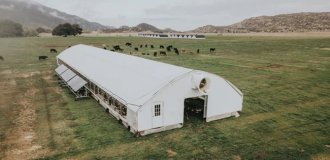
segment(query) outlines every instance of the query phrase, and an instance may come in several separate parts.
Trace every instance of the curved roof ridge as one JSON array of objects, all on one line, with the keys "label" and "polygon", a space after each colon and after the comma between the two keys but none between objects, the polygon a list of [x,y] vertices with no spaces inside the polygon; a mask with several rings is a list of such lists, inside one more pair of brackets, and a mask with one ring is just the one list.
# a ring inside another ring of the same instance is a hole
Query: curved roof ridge
[{"label": "curved roof ridge", "polygon": [[194,70],[190,69],[161,62],[115,52],[80,44],[71,47],[65,50],[59,55],[57,57],[81,74],[104,90],[113,94],[127,103],[130,104],[139,106],[143,104],[146,99],[136,100],[155,91],[156,92],[165,85],[169,83],[174,79],[183,74],[193,71]]}]

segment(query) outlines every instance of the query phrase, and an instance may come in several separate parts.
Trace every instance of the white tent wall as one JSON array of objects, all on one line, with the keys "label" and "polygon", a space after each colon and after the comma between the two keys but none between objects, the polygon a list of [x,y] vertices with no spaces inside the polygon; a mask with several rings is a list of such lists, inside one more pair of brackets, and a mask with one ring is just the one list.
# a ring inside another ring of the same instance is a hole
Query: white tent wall
[{"label": "white tent wall", "polygon": [[207,93],[208,97],[207,108],[207,115],[206,120],[207,122],[232,116],[238,116],[237,111],[242,111],[243,96],[241,92],[233,85],[228,82],[224,79],[216,75],[204,72],[205,76],[209,78],[210,80],[210,87]]},{"label": "white tent wall", "polygon": [[[162,123],[162,127],[168,127],[166,128],[160,128],[154,132],[157,132],[169,129],[182,127],[183,122],[184,108],[184,98],[196,97],[202,94],[196,90],[193,90],[190,83],[192,74],[189,73],[170,83],[163,87],[160,91],[156,93],[157,94],[139,109],[138,114],[138,131],[144,131],[155,128],[153,126],[154,111],[153,111],[154,105],[160,103],[162,104],[161,110],[161,114],[163,122]],[[153,131],[150,132],[145,134],[153,133]]]},{"label": "white tent wall", "polygon": [[130,126],[130,131],[134,133],[134,132],[138,130],[137,121],[137,112],[132,110],[133,109],[129,109],[132,107],[128,107],[127,110],[127,117],[126,115],[128,125]]},{"label": "white tent wall", "polygon": [[[226,81],[220,77],[206,72],[198,71],[194,71],[188,74],[187,74],[181,78],[174,81],[163,88],[151,99],[139,109],[137,116],[138,124],[138,131],[145,131],[144,134],[148,134],[165,130],[182,127],[182,124],[184,124],[184,100],[187,98],[197,97],[205,95],[208,95],[207,115],[206,120],[209,121],[228,117],[229,116],[224,117],[222,116],[229,114],[232,116],[234,116],[230,113],[240,111],[242,108],[242,97],[237,93],[235,89],[230,86]],[[196,72],[201,73],[206,77],[210,79],[210,88],[206,94],[201,93],[197,90],[192,89],[191,80],[192,77]],[[154,104],[162,103],[161,111],[162,121],[162,126],[154,129],[153,122],[153,118],[154,114],[153,110]]]}]

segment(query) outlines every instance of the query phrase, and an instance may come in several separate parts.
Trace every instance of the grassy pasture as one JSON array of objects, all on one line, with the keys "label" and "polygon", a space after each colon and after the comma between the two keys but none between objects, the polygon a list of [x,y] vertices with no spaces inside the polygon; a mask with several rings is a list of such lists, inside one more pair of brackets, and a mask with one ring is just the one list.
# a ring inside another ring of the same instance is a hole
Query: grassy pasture
[{"label": "grassy pasture", "polygon": [[[0,55],[4,57],[6,61],[0,61],[0,159],[128,159],[292,159],[330,159],[330,38],[319,37],[239,37],[224,36],[220,37],[209,37],[205,40],[154,39],[131,37],[111,37],[27,38],[10,38],[0,39]],[[55,48],[59,51],[64,50],[67,46],[81,43],[102,47],[102,44],[113,45],[121,45],[126,53],[168,63],[215,73],[227,79],[237,86],[244,94],[244,108],[239,118],[232,118],[206,123],[199,120],[194,120],[185,124],[183,128],[164,132],[143,137],[136,138],[113,118],[105,113],[92,98],[76,102],[67,89],[59,87],[54,74],[56,53],[49,53],[49,48]],[[153,51],[159,51],[160,44],[165,45],[171,44],[180,49],[187,50],[178,57],[172,52],[165,56],[152,57]],[[143,47],[138,53],[132,50],[140,44],[154,44],[154,49]],[[38,55],[46,55],[50,58],[45,61],[38,61]],[[134,43],[132,48],[124,46],[126,42]],[[208,48],[216,48],[216,53],[209,53]],[[150,53],[150,55],[141,56],[141,53]],[[196,54],[197,48],[202,53]]]}]

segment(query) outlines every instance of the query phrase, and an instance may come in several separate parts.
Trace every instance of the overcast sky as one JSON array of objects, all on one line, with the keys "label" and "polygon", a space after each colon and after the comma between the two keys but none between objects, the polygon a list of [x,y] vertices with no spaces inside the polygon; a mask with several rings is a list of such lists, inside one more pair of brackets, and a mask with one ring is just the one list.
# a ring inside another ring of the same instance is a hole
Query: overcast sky
[{"label": "overcast sky", "polygon": [[211,24],[212,25],[229,25],[250,17],[265,15],[272,15],[288,13],[303,12],[325,12],[330,11],[330,0],[166,0],[162,1],[156,0],[34,0],[49,7],[54,8],[67,13],[77,15],[90,21],[94,21],[106,25],[118,27],[123,25],[134,26],[140,23],[145,22],[156,26],[160,28],[171,28],[179,30],[187,30],[194,29],[198,27]]}]

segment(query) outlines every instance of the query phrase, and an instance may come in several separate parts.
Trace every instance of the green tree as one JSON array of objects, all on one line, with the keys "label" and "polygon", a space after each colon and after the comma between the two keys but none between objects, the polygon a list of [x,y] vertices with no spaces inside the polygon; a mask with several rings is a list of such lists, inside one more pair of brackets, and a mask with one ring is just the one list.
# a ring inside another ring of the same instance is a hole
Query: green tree
[{"label": "green tree", "polygon": [[67,36],[71,35],[75,36],[82,33],[82,29],[78,24],[74,24],[72,25],[69,23],[64,23],[66,24],[61,24],[54,28],[52,33],[53,35],[62,36]]},{"label": "green tree", "polygon": [[73,24],[72,27],[74,31],[74,36],[82,34],[83,29],[77,24]]},{"label": "green tree", "polygon": [[23,36],[23,28],[21,24],[8,20],[2,20],[4,21],[0,21],[0,37],[19,37]]}]

